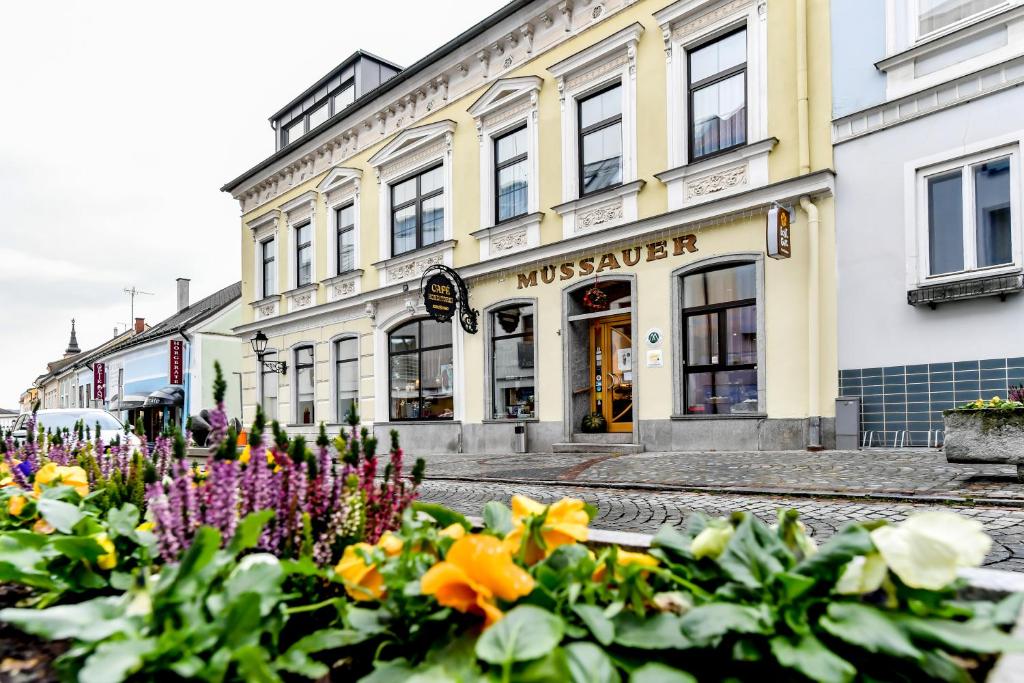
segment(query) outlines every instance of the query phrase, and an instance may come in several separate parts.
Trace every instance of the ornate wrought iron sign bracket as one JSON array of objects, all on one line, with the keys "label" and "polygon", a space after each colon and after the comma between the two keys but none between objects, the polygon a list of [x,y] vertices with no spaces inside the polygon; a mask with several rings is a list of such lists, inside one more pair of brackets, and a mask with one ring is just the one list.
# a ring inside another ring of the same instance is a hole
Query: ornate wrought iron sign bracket
[{"label": "ornate wrought iron sign bracket", "polygon": [[467,333],[474,334],[478,331],[478,322],[479,312],[469,307],[468,290],[465,283],[455,270],[442,264],[434,264],[425,269],[421,277],[421,287],[424,305],[430,317],[439,322],[449,322],[458,311],[460,324]]}]

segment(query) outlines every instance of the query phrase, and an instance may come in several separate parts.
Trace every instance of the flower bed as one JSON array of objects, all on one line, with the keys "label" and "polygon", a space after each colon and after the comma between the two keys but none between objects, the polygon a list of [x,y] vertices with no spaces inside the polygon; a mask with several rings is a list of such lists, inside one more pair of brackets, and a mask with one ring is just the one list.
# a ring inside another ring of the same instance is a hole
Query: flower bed
[{"label": "flower bed", "polygon": [[1024,389],[1015,389],[1011,393],[1008,401],[997,396],[989,400],[977,400],[954,409],[943,411],[945,433],[944,448],[948,463],[998,463],[1017,465],[1018,481],[1024,483],[1024,401]]},{"label": "flower bed", "polygon": [[[148,477],[142,511],[133,501],[114,502],[83,489],[78,472],[50,467],[46,453],[38,454],[38,466],[0,490],[0,581],[26,587],[19,607],[0,610],[0,620],[49,641],[67,641],[69,649],[54,664],[65,681],[190,680],[541,681],[602,682],[934,680],[981,681],[1000,653],[1023,648],[1007,631],[1020,613],[1024,593],[1001,598],[964,594],[958,569],[981,563],[991,544],[978,523],[947,512],[924,513],[895,525],[880,521],[850,524],[818,549],[793,511],[782,511],[771,528],[745,512],[717,520],[695,515],[683,530],[665,526],[646,549],[594,543],[589,526],[595,510],[580,500],[564,499],[548,506],[517,495],[510,506],[488,502],[479,525],[444,507],[414,502],[416,479],[402,477],[402,450],[394,443],[380,478],[374,440],[354,428],[333,443],[322,433],[315,452],[275,428],[271,440],[257,418],[249,449],[239,450],[230,431],[221,432],[208,471],[186,466],[182,439],[171,439],[164,476]],[[112,476],[135,463],[149,471],[153,456],[129,454]]]}]

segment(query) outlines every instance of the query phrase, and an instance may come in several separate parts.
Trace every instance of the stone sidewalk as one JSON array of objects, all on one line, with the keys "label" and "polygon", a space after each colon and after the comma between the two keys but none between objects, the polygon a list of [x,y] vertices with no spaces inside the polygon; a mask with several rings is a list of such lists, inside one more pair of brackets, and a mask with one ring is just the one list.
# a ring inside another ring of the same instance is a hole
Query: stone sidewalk
[{"label": "stone sidewalk", "polygon": [[427,456],[427,479],[481,482],[514,482],[524,484],[575,484],[593,488],[649,489],[756,495],[806,496],[821,498],[902,500],[934,503],[1024,506],[1024,485],[1017,482],[1015,465],[951,465],[941,452],[929,449],[870,450],[863,451],[695,452],[620,454],[522,454],[494,455],[448,454]]}]

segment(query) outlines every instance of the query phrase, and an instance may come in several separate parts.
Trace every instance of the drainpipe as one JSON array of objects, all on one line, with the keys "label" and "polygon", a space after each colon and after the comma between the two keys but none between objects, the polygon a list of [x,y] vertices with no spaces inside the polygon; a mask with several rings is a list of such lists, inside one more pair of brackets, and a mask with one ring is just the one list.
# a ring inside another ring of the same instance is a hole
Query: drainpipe
[{"label": "drainpipe", "polygon": [[797,71],[796,76],[798,139],[799,175],[810,173],[809,130],[808,78],[807,25],[807,0],[796,0],[796,49]]},{"label": "drainpipe", "polygon": [[820,317],[819,294],[819,215],[817,206],[806,195],[800,197],[799,203],[807,218],[808,252],[808,284],[807,288],[808,304],[808,356],[808,450],[822,450],[821,440],[820,399]]}]

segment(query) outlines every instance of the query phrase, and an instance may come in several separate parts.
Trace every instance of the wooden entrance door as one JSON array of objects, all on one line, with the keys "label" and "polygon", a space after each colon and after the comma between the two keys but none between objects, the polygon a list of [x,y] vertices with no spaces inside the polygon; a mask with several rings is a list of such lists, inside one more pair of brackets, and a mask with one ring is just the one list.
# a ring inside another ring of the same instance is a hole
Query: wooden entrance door
[{"label": "wooden entrance door", "polygon": [[631,432],[633,427],[633,401],[634,361],[632,357],[632,331],[630,314],[598,318],[591,325],[590,339],[591,391],[591,411],[604,415],[608,432]]}]

